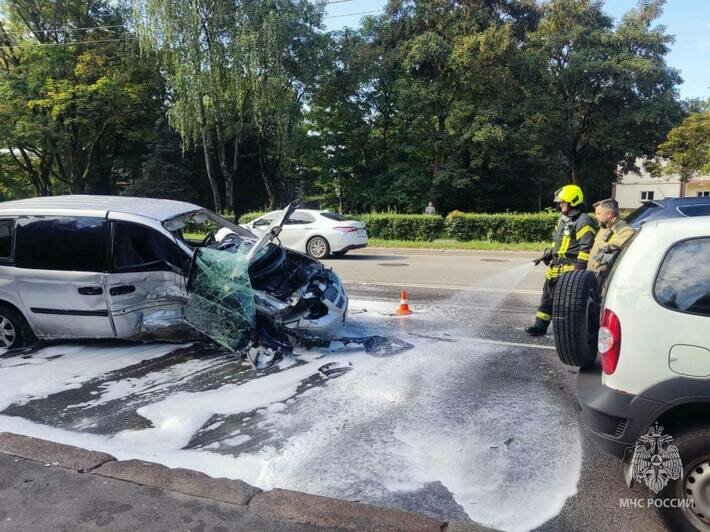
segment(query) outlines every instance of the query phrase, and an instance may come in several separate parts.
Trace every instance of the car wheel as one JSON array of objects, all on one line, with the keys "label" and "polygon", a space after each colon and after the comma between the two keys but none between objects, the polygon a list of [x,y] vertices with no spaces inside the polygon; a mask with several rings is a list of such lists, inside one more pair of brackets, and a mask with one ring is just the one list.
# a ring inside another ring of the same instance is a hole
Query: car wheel
[{"label": "car wheel", "polygon": [[599,328],[600,296],[599,286],[595,276],[590,270],[576,270],[563,275],[558,279],[555,289],[553,301],[553,328],[556,347],[560,360],[566,365],[582,367],[588,367],[594,364],[597,356],[597,337]]},{"label": "car wheel", "polygon": [[330,248],[327,240],[322,237],[318,236],[310,239],[307,244],[306,248],[308,255],[316,259],[323,259],[327,257],[330,253]]},{"label": "car wheel", "polygon": [[25,318],[14,308],[4,305],[0,305],[0,349],[8,349],[28,346],[36,343],[36,338]]},{"label": "car wheel", "polygon": [[658,505],[662,515],[671,530],[685,532],[710,529],[710,426],[693,427],[673,436],[673,444],[677,447],[683,466],[683,473],[679,479],[669,480],[666,486],[655,497],[661,500],[671,500],[688,501],[684,504],[675,504],[684,507],[679,508],[667,507],[662,503]]}]

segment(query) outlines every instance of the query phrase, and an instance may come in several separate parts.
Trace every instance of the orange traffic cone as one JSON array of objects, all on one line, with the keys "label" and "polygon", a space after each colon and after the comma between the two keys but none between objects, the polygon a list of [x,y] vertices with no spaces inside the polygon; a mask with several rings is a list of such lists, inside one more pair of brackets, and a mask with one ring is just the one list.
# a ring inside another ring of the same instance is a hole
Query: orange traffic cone
[{"label": "orange traffic cone", "polygon": [[396,314],[401,316],[405,315],[409,315],[413,313],[409,308],[407,296],[406,291],[403,290],[401,293],[399,306],[396,311]]}]

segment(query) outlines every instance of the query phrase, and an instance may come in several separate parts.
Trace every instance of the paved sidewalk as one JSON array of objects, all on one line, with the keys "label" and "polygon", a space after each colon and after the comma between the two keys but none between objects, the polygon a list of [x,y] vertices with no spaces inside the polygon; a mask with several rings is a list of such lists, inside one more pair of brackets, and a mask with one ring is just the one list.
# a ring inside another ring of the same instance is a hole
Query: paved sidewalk
[{"label": "paved sidewalk", "polygon": [[52,530],[72,531],[83,530],[219,531],[238,530],[284,532],[306,530],[413,530],[483,531],[488,529],[471,524],[443,523],[423,515],[278,489],[264,492],[238,480],[214,479],[201,473],[133,460],[119,461],[107,454],[8,433],[0,433],[0,531]]}]

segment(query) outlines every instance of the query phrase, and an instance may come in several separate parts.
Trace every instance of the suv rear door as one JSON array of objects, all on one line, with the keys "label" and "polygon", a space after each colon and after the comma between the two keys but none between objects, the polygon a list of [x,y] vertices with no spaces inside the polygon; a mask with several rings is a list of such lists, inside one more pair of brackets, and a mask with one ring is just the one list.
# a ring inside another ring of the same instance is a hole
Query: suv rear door
[{"label": "suv rear door", "polygon": [[19,295],[29,322],[38,336],[61,338],[113,338],[114,333],[108,313],[105,289],[107,242],[107,224],[105,218],[68,216],[26,216],[18,218],[15,241],[15,277]]},{"label": "suv rear door", "polygon": [[121,338],[129,338],[137,334],[177,325],[181,322],[184,305],[187,301],[186,274],[189,268],[189,258],[170,238],[154,229],[142,224],[127,221],[111,220],[111,231],[110,271],[108,281],[109,306],[117,336]]}]

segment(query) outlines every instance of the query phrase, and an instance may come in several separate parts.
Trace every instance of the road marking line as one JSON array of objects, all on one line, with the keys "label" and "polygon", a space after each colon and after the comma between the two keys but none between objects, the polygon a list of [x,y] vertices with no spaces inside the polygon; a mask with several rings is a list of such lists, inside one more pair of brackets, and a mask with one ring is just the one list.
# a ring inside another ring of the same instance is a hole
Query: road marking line
[{"label": "road marking line", "polygon": [[536,295],[540,296],[541,292],[536,290],[497,288],[448,285],[426,284],[419,284],[403,282],[399,283],[395,283],[368,281],[354,281],[344,280],[343,283],[347,285],[377,286],[384,287],[390,287],[401,288],[404,284],[408,288],[427,288],[445,290],[474,292],[497,293]]},{"label": "road marking line", "polygon": [[518,347],[534,348],[539,349],[556,351],[556,348],[554,346],[550,346],[535,344],[522,343],[502,341],[482,338],[474,337],[467,337],[461,339],[475,341],[497,345],[511,346]]}]

